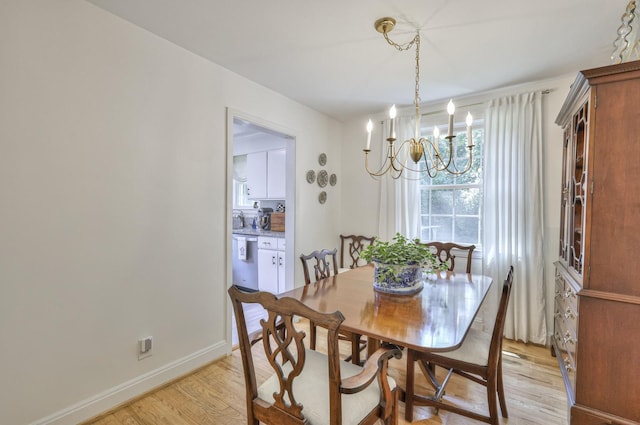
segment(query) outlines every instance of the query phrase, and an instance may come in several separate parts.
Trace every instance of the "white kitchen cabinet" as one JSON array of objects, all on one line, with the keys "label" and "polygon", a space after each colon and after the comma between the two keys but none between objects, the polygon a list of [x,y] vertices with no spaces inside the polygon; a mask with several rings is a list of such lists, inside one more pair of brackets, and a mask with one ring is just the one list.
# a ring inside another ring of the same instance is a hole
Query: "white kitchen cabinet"
[{"label": "white kitchen cabinet", "polygon": [[284,149],[267,151],[267,197],[271,199],[285,199],[286,195],[286,152]]},{"label": "white kitchen cabinet", "polygon": [[285,291],[285,261],[284,238],[266,237],[258,237],[258,286],[260,291],[266,291],[277,294]]},{"label": "white kitchen cabinet", "polygon": [[247,175],[248,199],[285,199],[286,195],[286,149],[279,149],[268,151],[251,153],[247,155]]},{"label": "white kitchen cabinet", "polygon": [[251,153],[247,155],[247,191],[248,199],[267,199],[267,152],[257,152],[255,153]]}]

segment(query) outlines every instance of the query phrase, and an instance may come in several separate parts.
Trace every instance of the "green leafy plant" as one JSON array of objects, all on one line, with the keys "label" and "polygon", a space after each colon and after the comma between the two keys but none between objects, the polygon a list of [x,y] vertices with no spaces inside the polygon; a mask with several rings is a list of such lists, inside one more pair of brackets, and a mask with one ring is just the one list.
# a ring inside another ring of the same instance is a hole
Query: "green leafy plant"
[{"label": "green leafy plant", "polygon": [[[373,244],[366,247],[360,255],[364,259],[368,262],[374,262],[385,265],[419,265],[428,270],[446,270],[446,265],[441,264],[437,258],[428,247],[420,243],[419,239],[415,239],[411,240],[397,232],[392,242],[382,241],[376,238]],[[379,275],[380,279],[393,281],[397,280],[397,268],[391,267],[380,266]]]}]

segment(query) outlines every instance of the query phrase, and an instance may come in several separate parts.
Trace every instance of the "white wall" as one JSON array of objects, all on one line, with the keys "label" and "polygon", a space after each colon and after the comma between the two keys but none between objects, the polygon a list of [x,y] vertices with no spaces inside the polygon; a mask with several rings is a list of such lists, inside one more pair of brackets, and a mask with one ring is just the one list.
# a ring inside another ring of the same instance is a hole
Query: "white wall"
[{"label": "white wall", "polygon": [[[545,239],[545,270],[547,327],[551,337],[553,326],[554,272],[553,262],[557,260],[558,254],[560,199],[560,183],[562,152],[562,131],[555,123],[555,119],[574,79],[575,75],[567,75],[555,79],[500,89],[489,93],[472,96],[464,99],[457,99],[460,105],[473,104],[506,94],[537,90],[550,89],[550,93],[543,96],[544,203]],[[342,155],[346,164],[343,171],[344,177],[350,183],[342,190],[342,217],[340,223],[340,231],[347,234],[352,233],[357,234],[376,235],[378,231],[378,217],[380,182],[372,178],[364,171],[364,155],[363,150],[366,138],[365,126],[368,116],[345,123],[345,137],[342,147]],[[370,155],[374,165],[378,163],[379,152],[372,152]],[[481,258],[474,260],[473,270],[481,270]],[[371,118],[376,122],[385,119],[385,113],[381,110],[381,114]],[[375,132],[381,127],[375,125],[372,140],[377,140],[381,136]],[[428,105],[423,112],[438,108],[438,105]],[[423,89],[429,90],[426,82]]]},{"label": "white wall", "polygon": [[[0,247],[0,424],[9,425],[32,423],[75,423],[230,351],[229,314],[226,309],[230,220],[225,202],[227,191],[226,107],[230,107],[292,130],[296,138],[296,180],[303,183],[307,168],[317,168],[317,154],[325,151],[329,157],[328,169],[340,171],[341,124],[251,82],[81,0],[5,0],[0,5]],[[319,208],[316,190],[299,183],[296,190],[297,209],[295,253],[332,242],[339,216],[340,185],[330,190],[328,203]],[[153,356],[138,362],[136,340],[149,334],[154,338]]]}]

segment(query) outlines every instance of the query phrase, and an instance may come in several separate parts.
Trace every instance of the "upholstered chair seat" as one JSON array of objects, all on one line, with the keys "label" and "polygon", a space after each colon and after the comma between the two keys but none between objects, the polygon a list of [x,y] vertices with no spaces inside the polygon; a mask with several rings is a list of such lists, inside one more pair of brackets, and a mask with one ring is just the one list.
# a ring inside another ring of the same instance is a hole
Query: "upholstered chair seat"
[{"label": "upholstered chair seat", "polygon": [[[326,378],[328,367],[328,360],[327,356],[316,351],[307,349],[304,369],[294,382],[293,391],[296,396],[296,401],[304,406],[303,412],[310,425],[330,425],[328,414],[329,408],[329,384]],[[378,383],[374,381],[369,387],[360,393],[342,395],[343,425],[356,424],[379,404],[380,390]],[[258,388],[258,395],[261,399],[268,400],[273,398],[273,393],[279,391],[279,381],[277,375],[273,375]],[[340,365],[341,375],[343,379],[356,375],[362,371],[363,367],[341,360]],[[387,377],[391,390],[397,386],[392,377]],[[287,363],[283,367],[285,375],[291,371],[291,364]]]}]

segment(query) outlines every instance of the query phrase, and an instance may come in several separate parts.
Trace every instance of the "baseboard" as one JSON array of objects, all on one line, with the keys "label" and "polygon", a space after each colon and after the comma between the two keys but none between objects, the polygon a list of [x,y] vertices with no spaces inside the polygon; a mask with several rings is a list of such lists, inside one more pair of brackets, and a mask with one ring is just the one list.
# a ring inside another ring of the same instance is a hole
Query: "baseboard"
[{"label": "baseboard", "polygon": [[186,374],[210,362],[227,355],[228,345],[226,341],[222,341],[191,354],[105,391],[31,423],[30,425],[67,425],[76,424],[94,417],[142,394],[160,386],[169,381]]}]

